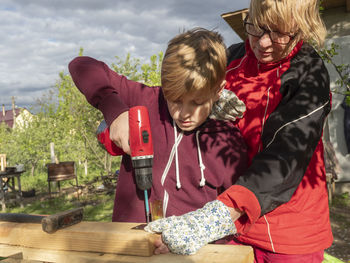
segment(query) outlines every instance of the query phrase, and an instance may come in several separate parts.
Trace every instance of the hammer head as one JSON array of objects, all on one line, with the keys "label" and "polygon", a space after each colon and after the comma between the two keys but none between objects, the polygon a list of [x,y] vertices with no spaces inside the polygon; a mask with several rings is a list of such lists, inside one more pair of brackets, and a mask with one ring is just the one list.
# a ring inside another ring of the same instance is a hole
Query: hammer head
[{"label": "hammer head", "polygon": [[42,218],[41,222],[43,231],[47,232],[48,233],[53,233],[59,229],[61,229],[78,223],[82,221],[83,217],[83,208],[81,207],[65,211],[52,215],[48,216]]}]

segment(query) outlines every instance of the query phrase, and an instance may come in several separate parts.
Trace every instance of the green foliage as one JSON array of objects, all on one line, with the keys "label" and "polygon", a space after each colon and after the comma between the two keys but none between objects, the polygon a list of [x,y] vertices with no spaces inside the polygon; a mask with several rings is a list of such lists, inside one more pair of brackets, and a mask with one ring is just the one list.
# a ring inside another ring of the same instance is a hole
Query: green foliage
[{"label": "green foliage", "polygon": [[[24,191],[34,188],[38,191],[47,191],[47,171],[46,164],[51,162],[50,143],[54,143],[55,155],[59,161],[75,161],[77,169],[79,183],[85,183],[97,177],[113,173],[120,167],[120,157],[111,157],[99,146],[95,133],[100,122],[103,118],[102,114],[88,103],[85,98],[75,86],[69,74],[60,71],[56,85],[49,90],[44,96],[37,100],[35,115],[23,115],[23,125],[17,125],[15,129],[8,128],[6,124],[0,124],[0,152],[7,155],[8,166],[14,166],[21,163],[25,165],[25,172],[22,177],[22,184]],[[129,53],[124,60],[116,56],[116,63],[111,66],[114,70],[130,79],[142,82],[148,85],[160,85],[160,71],[163,55],[160,51],[159,55],[153,55],[150,59],[150,63],[141,64],[139,59],[133,59]],[[79,55],[83,55],[83,48],[79,49]],[[62,182],[62,186],[71,182],[70,181]]]},{"label": "green foliage", "polygon": [[[322,49],[319,50],[319,53],[323,60],[327,63],[333,66],[337,73],[340,79],[336,80],[336,83],[340,88],[345,87],[347,92],[343,93],[338,91],[339,90],[335,90],[332,92],[340,93],[348,96],[350,92],[350,65],[348,64],[341,64],[337,65],[334,61],[334,57],[338,55],[338,51],[340,47],[340,46],[334,43],[331,43],[331,45]],[[347,97],[347,100],[350,100],[349,97]]]},{"label": "green foliage", "polygon": [[117,61],[115,65],[113,62],[111,68],[118,73],[122,75],[123,75],[129,79],[134,81],[138,81],[141,79],[141,75],[138,71],[140,64],[140,60],[135,58],[131,59],[130,57],[130,53],[128,53],[124,61],[117,56],[115,57]]},{"label": "green foliage", "polygon": [[161,83],[161,66],[163,58],[163,52],[159,52],[158,55],[153,55],[150,59],[150,63],[145,63],[141,65],[141,64],[139,59],[131,59],[129,54],[127,54],[125,60],[123,60],[116,56],[117,62],[116,64],[112,64],[111,68],[118,73],[125,76],[129,79],[135,81],[141,82],[147,85],[152,86],[159,86]]},{"label": "green foliage", "polygon": [[141,66],[142,74],[142,80],[146,85],[153,86],[161,85],[161,66],[163,58],[163,52],[159,52],[158,56],[156,55],[151,56],[150,60],[151,60],[150,64],[144,64]]},{"label": "green foliage", "polygon": [[[339,89],[333,90],[331,91],[333,92],[342,94],[346,96],[346,101],[347,105],[350,105],[350,65],[348,64],[342,64],[338,65],[335,63],[333,58],[338,55],[339,45],[335,44],[336,43],[331,43],[330,47],[325,47],[321,49],[318,49],[318,52],[324,61],[329,64],[333,66],[337,73],[340,79],[336,80],[336,84],[339,85],[339,88],[344,88],[345,86],[345,92],[340,92]],[[324,10],[323,4],[324,0],[321,0],[320,3],[319,10],[321,14],[323,13],[325,9]]]}]

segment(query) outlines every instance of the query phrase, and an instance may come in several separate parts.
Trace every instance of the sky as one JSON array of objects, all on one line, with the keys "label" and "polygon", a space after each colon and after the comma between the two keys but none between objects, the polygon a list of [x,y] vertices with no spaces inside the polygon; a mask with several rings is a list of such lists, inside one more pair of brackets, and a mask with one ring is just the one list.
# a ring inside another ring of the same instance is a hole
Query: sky
[{"label": "sky", "polygon": [[16,106],[29,109],[51,89],[58,81],[60,72],[68,73],[67,65],[74,57],[78,56],[80,47],[84,49],[84,55],[93,57],[110,65],[116,62],[115,55],[123,59],[129,53],[134,58],[140,59],[141,63],[148,63],[151,56],[165,50],[168,41],[177,34],[184,30],[199,26],[204,28],[217,30],[223,35],[226,45],[242,41],[221,17],[220,14],[247,8],[250,0],[230,1],[218,0],[114,0],[0,0],[0,105],[5,105],[6,110],[11,109],[11,98],[14,97]]}]

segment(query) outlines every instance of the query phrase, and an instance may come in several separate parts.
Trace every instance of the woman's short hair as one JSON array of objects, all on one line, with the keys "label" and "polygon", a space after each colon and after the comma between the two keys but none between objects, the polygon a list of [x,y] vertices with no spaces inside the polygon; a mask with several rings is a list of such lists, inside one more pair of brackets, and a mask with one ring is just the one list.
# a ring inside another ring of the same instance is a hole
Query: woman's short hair
[{"label": "woman's short hair", "polygon": [[163,59],[161,71],[161,82],[164,95],[167,100],[174,101],[189,92],[201,90],[208,93],[217,91],[221,83],[225,78],[226,66],[226,48],[222,37],[219,33],[202,28],[195,28],[178,35],[169,41],[168,46]]},{"label": "woman's short hair", "polygon": [[319,9],[319,0],[251,0],[249,11],[249,19],[257,26],[262,26],[267,28],[270,26],[276,26],[281,30],[285,32],[296,33],[297,35],[290,45],[293,46],[301,39],[314,44],[320,47],[322,46],[326,35],[326,31],[325,26],[320,16]]}]

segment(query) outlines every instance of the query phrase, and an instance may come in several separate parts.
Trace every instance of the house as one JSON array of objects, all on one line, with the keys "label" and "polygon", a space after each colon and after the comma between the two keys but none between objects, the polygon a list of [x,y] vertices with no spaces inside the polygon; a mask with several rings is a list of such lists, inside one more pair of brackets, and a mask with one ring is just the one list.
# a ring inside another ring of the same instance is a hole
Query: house
[{"label": "house", "polygon": [[5,110],[5,106],[4,105],[2,106],[2,110],[0,113],[0,124],[5,123],[9,128],[18,127],[23,127],[27,121],[31,119],[32,115],[27,109],[23,108],[17,108],[9,110]]},{"label": "house", "polygon": [[[327,124],[324,131],[324,137],[331,142],[334,148],[336,156],[340,165],[341,171],[337,176],[336,187],[340,192],[350,191],[350,149],[350,142],[347,148],[345,137],[346,133],[350,139],[350,131],[344,131],[344,108],[342,104],[344,100],[346,88],[340,86],[335,82],[339,79],[339,75],[333,65],[327,63],[326,65],[330,75],[331,83],[331,88],[333,95],[332,110],[328,118]],[[327,29],[328,34],[325,44],[326,49],[333,43],[338,45],[340,49],[337,49],[338,55],[334,56],[332,59],[336,65],[350,65],[350,0],[324,0],[322,3],[322,17]],[[223,14],[221,16],[231,27],[242,40],[246,39],[243,25],[243,21],[249,9],[245,9]],[[349,117],[348,121],[350,125],[350,107],[349,110]]]}]

